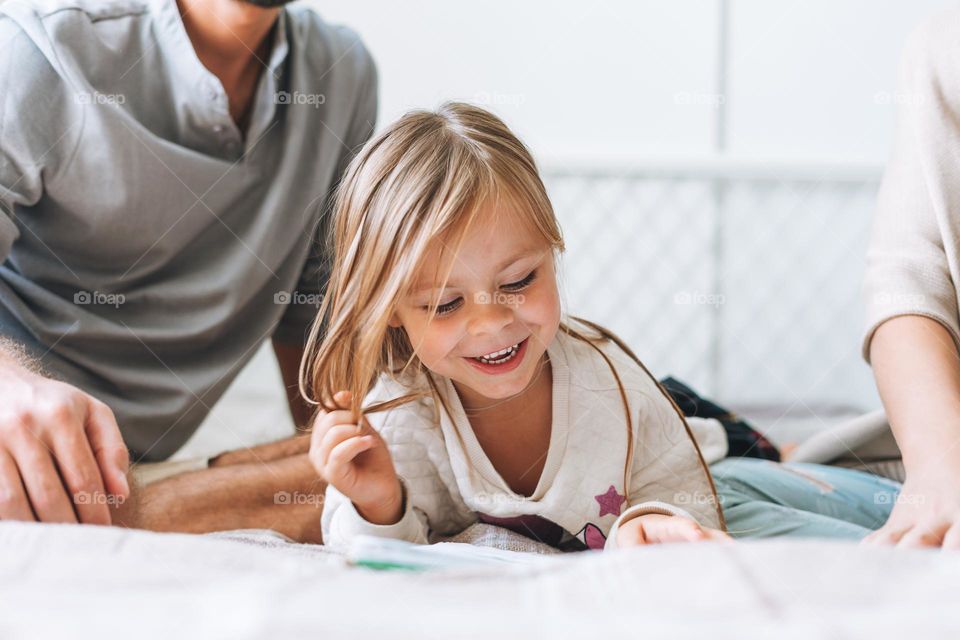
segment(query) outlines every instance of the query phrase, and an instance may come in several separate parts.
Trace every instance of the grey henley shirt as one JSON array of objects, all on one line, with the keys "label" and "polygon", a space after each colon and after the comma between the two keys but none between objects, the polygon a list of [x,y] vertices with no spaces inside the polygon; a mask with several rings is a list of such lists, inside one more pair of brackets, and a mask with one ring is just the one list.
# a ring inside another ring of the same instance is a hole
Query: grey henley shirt
[{"label": "grey henley shirt", "polygon": [[17,0],[0,6],[0,332],[32,350],[49,372],[109,404],[135,460],[163,460],[177,450],[196,429],[235,376],[266,339],[301,344],[314,317],[328,270],[321,246],[331,192],[351,155],[373,133],[378,87],[373,60],[354,32],[327,24],[309,8],[290,6],[280,11],[245,133],[232,122],[223,85],[198,60],[174,0]]}]

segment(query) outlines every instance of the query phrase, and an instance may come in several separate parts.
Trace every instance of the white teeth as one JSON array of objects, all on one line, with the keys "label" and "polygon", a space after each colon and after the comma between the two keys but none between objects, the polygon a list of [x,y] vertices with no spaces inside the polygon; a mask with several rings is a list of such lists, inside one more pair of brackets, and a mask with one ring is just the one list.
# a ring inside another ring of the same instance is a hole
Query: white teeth
[{"label": "white teeth", "polygon": [[488,359],[493,359],[503,355],[505,355],[515,349],[517,345],[515,345],[480,357]]},{"label": "white teeth", "polygon": [[517,344],[502,350],[483,356],[476,357],[475,359],[488,364],[500,364],[509,360],[518,352],[519,343]]}]

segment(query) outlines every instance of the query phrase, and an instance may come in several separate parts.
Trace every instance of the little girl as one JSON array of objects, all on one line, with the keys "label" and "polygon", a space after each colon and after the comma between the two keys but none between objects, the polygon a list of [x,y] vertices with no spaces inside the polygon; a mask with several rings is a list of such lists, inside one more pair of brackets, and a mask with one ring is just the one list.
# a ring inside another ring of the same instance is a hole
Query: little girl
[{"label": "little girl", "polygon": [[[322,520],[324,542],[338,547],[357,534],[387,536],[420,543],[459,532],[477,521],[504,526],[562,549],[592,549],[670,541],[727,540],[725,514],[735,535],[761,532],[772,516],[785,533],[860,537],[886,520],[890,505],[878,500],[849,519],[837,512],[856,491],[883,491],[891,503],[898,487],[857,472],[816,468],[785,470],[772,463],[744,459],[724,461],[713,468],[723,487],[719,499],[708,465],[726,455],[725,436],[718,422],[686,419],[629,348],[601,326],[562,314],[557,281],[557,261],[564,248],[561,232],[530,153],[499,119],[480,108],[450,103],[438,111],[409,113],[365,146],[348,169],[338,192],[332,235],[333,270],[301,371],[302,392],[312,391],[321,407],[314,422],[310,459],[328,485]],[[798,510],[783,497],[796,494],[799,482],[808,496]],[[760,479],[769,491],[758,491],[749,478]]]}]

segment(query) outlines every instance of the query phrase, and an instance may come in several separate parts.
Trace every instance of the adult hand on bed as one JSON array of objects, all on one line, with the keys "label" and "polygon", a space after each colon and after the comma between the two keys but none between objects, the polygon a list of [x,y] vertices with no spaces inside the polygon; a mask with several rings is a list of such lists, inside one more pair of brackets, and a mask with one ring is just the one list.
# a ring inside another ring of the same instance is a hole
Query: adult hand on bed
[{"label": "adult hand on bed", "polygon": [[920,470],[918,480],[912,480],[909,473],[895,503],[890,516],[884,526],[863,539],[863,544],[890,545],[907,548],[932,547],[942,547],[946,549],[960,549],[960,474],[949,468],[939,472],[933,468]]},{"label": "adult hand on bed", "polygon": [[384,525],[393,524],[399,521],[403,513],[403,501],[402,488],[386,444],[380,436],[361,415],[359,423],[348,409],[351,393],[341,390],[333,398],[339,409],[328,412],[321,410],[313,424],[309,457],[316,470],[325,481],[351,500],[360,515],[369,522]]},{"label": "adult hand on bed", "polygon": [[622,548],[652,544],[679,542],[703,542],[708,541],[731,542],[732,538],[724,532],[714,529],[703,527],[693,520],[682,516],[657,514],[650,513],[638,516],[626,521],[617,529],[617,547]]},{"label": "adult hand on bed", "polygon": [[130,494],[127,480],[128,454],[112,411],[107,405],[71,385],[44,377],[15,362],[0,358],[0,520],[16,520],[97,524],[111,524],[109,506],[122,502]]}]

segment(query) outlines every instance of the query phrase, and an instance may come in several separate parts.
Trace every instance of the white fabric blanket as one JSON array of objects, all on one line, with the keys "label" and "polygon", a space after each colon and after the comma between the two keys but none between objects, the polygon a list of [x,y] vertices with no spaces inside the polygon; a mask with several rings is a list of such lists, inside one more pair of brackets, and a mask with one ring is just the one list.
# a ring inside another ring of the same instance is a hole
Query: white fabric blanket
[{"label": "white fabric blanket", "polygon": [[772,638],[960,638],[960,553],[864,548],[853,544],[787,540],[719,545],[672,545],[608,553],[573,554],[528,566],[435,573],[378,572],[350,566],[321,547],[291,544],[274,537],[245,535],[193,536],[82,526],[0,523],[0,638],[90,637],[105,638],[435,638]]}]

